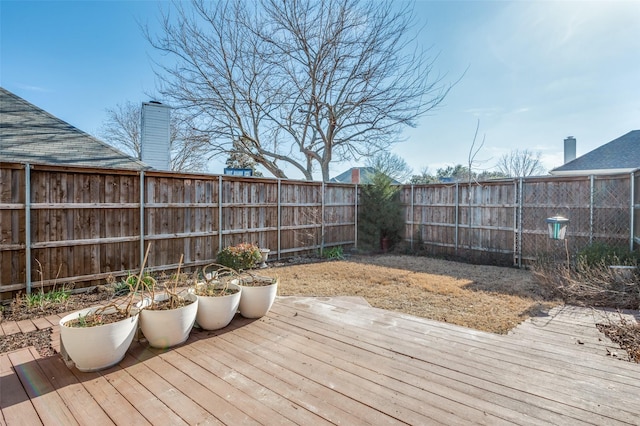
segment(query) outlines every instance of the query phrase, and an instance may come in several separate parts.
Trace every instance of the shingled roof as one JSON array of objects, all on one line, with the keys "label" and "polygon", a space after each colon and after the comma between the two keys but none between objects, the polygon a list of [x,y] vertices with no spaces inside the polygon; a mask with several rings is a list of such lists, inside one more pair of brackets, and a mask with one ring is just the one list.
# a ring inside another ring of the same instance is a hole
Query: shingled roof
[{"label": "shingled roof", "polygon": [[97,167],[140,170],[150,168],[142,162],[125,154],[103,142],[39,108],[0,86],[0,161],[26,163]]},{"label": "shingled roof", "polygon": [[579,175],[624,173],[633,171],[640,168],[640,130],[634,130],[600,147],[561,166],[550,171],[551,175]]}]

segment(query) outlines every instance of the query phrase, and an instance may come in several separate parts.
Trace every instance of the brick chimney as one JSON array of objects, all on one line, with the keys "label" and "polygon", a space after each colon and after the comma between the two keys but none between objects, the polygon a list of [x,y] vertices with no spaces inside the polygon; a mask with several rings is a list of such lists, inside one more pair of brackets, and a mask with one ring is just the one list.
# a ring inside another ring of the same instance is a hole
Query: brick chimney
[{"label": "brick chimney", "polygon": [[359,184],[360,182],[360,170],[361,169],[353,167],[351,171],[351,183]]}]

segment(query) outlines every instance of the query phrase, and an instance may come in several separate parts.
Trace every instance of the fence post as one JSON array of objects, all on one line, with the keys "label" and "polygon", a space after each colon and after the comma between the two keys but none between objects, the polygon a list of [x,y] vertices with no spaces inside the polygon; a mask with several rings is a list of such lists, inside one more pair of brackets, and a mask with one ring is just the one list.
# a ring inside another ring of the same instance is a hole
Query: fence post
[{"label": "fence post", "polygon": [[354,235],[355,239],[354,244],[354,248],[357,249],[358,247],[358,184],[355,184],[354,188],[355,194],[355,198],[354,196],[355,202],[354,210],[355,220],[355,224]]},{"label": "fence post", "polygon": [[518,180],[514,179],[514,198],[513,221],[514,225],[513,226],[513,265],[515,266],[519,265],[518,258],[519,260],[518,251],[518,206],[518,190],[519,192]]},{"label": "fence post", "polygon": [[31,287],[32,283],[31,276],[31,269],[32,265],[31,258],[31,203],[30,196],[31,192],[30,171],[30,164],[26,162],[25,167],[25,283],[27,296],[31,294]]},{"label": "fence post", "polygon": [[281,258],[281,181],[280,177],[277,181],[277,259],[280,260]]},{"label": "fence post", "polygon": [[144,259],[145,249],[144,247],[145,243],[145,236],[144,203],[145,186],[144,179],[145,173],[142,169],[139,174],[139,205],[140,203],[139,211],[140,215],[139,216],[140,242],[140,267],[142,267],[142,263]]},{"label": "fence post", "polygon": [[222,213],[223,205],[223,176],[219,174],[218,179],[218,252],[222,251],[223,239],[223,228],[222,230],[223,222],[223,211]]},{"label": "fence post", "polygon": [[324,246],[325,240],[325,193],[326,189],[324,180],[321,184],[321,231],[320,252],[320,256],[323,257]]},{"label": "fence post", "polygon": [[631,172],[630,177],[630,232],[629,247],[630,251],[633,251],[634,245],[634,225],[635,195],[634,190],[635,192],[635,172]]},{"label": "fence post", "polygon": [[411,188],[410,195],[411,199],[410,210],[410,246],[412,251],[414,248],[414,241],[413,237],[414,233],[414,221],[415,223],[414,214],[414,184],[411,184]]},{"label": "fence post", "polygon": [[595,189],[594,184],[594,175],[590,175],[590,205],[589,228],[589,244],[593,243],[593,226],[594,206],[594,193]]},{"label": "fence post", "polygon": [[458,255],[459,237],[459,184],[460,183],[456,182],[455,187],[455,253],[456,257]]},{"label": "fence post", "polygon": [[518,200],[519,198],[518,207],[518,223],[517,225],[519,229],[518,232],[518,267],[522,268],[523,244],[523,214],[524,200],[523,196],[524,190],[524,178],[520,177],[519,181]]}]

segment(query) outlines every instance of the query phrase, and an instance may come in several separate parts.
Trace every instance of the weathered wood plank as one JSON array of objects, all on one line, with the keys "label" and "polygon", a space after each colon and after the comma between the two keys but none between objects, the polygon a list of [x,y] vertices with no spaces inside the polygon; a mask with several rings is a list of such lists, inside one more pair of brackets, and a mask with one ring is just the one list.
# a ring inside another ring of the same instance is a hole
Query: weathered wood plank
[{"label": "weathered wood plank", "polygon": [[152,393],[125,370],[118,365],[108,370],[102,371],[100,374],[132,405],[145,417],[148,422],[155,425],[159,424],[186,425],[188,424],[178,416],[157,397]]},{"label": "weathered wood plank", "polygon": [[174,387],[173,384],[164,377],[164,372],[157,372],[147,366],[144,361],[155,355],[148,352],[145,347],[133,345],[130,351],[131,355],[127,355],[120,364],[125,370],[135,378],[138,382],[152,393],[165,405],[185,422],[189,424],[197,424],[207,422],[211,424],[223,424],[211,414],[202,407]]},{"label": "weathered wood plank", "polygon": [[[438,345],[436,350],[428,335],[420,339],[414,338],[403,342],[400,351],[412,357],[441,365],[449,368],[453,366],[458,371],[486,382],[495,383],[501,386],[506,395],[512,392],[526,392],[531,398],[540,400],[541,407],[558,404],[558,411],[568,413],[582,422],[600,418],[604,422],[617,418],[625,419],[631,417],[625,404],[620,404],[618,399],[613,400],[607,390],[601,388],[601,381],[591,378],[587,375],[580,376],[580,386],[573,390],[555,377],[564,375],[571,379],[572,363],[564,361],[563,368],[558,368],[547,373],[539,368],[535,358],[515,365],[506,358],[499,361],[492,358],[492,352],[475,350],[471,352],[450,341],[445,345]],[[344,333],[354,341],[376,341],[375,345],[390,350],[398,347],[397,333],[373,326],[365,317],[365,310],[359,309],[357,315],[340,315],[339,319],[324,315],[316,309],[309,317],[321,316],[323,324],[348,325],[350,329]],[[364,338],[371,329],[376,329],[375,335],[368,339]],[[593,393],[591,398],[584,398],[576,396],[586,394]],[[553,395],[554,402],[545,401],[549,395]],[[469,357],[472,354],[473,363],[472,368]],[[625,399],[624,392],[619,398]],[[634,394],[632,400],[638,399]],[[302,315],[308,315],[305,311]],[[598,398],[604,398],[601,402]]]},{"label": "weathered wood plank", "polygon": [[131,425],[150,425],[151,423],[136,409],[135,405],[131,403],[116,390],[103,376],[98,373],[83,373],[74,368],[71,370],[80,384],[81,383],[89,394],[106,414],[113,423],[124,426]]},{"label": "weathered wood plank", "polygon": [[38,415],[28,395],[14,370],[8,355],[5,353],[0,355],[0,407],[5,424],[18,425],[31,425],[40,423]]},{"label": "weathered wood plank", "polygon": [[7,354],[14,369],[38,414],[40,420],[43,424],[55,426],[64,425],[77,425],[79,424],[72,413],[40,367],[28,348]]}]

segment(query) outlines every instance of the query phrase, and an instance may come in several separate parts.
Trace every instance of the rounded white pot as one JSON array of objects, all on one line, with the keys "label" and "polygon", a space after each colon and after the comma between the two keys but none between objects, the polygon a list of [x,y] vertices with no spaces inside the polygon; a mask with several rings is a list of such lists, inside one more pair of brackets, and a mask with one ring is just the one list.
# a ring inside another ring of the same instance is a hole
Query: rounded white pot
[{"label": "rounded white pot", "polygon": [[[196,295],[189,293],[183,297],[194,302],[187,305],[176,309],[166,310],[158,310],[142,309],[140,312],[140,327],[145,337],[151,346],[157,348],[166,348],[180,344],[186,341],[193,326],[195,321],[198,308],[198,299]],[[156,301],[163,301],[169,297],[164,294],[154,296]]]},{"label": "rounded white pot", "polygon": [[239,306],[239,310],[242,316],[246,318],[259,318],[267,314],[271,307],[275,299],[277,292],[277,286],[278,282],[276,281],[275,283],[264,286],[245,286],[241,285],[242,289]]},{"label": "rounded white pot", "polygon": [[196,322],[202,329],[209,330],[217,330],[225,327],[230,323],[238,309],[241,298],[242,289],[238,284],[229,283],[228,288],[239,290],[235,293],[222,296],[202,296],[198,295],[198,308],[196,318]]},{"label": "rounded white pot", "polygon": [[[137,329],[139,315],[138,314],[114,323],[89,327],[69,327],[64,324],[81,316],[85,316],[99,308],[88,308],[65,316],[59,321],[61,338],[66,352],[73,361],[77,369],[84,372],[89,372],[109,368],[122,360],[134,337]],[[111,313],[115,310],[105,310],[105,313]]]}]

